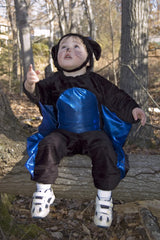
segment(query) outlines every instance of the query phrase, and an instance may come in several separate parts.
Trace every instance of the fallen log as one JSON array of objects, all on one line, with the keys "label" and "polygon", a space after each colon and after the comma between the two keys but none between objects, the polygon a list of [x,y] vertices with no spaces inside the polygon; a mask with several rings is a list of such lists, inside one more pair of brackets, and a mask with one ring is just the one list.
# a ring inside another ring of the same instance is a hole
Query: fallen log
[{"label": "fallen log", "polygon": [[[160,199],[160,155],[144,155],[130,154],[129,157],[130,166],[130,170],[127,175],[113,192],[114,199],[128,201]],[[80,155],[76,155],[72,157],[67,157],[62,160],[59,167],[59,176],[56,182],[53,187],[55,193],[57,197],[70,198],[90,199],[95,198],[96,190],[93,184],[91,173],[91,161],[89,157]],[[18,161],[14,166],[6,166],[0,169],[0,192],[18,195],[32,195],[33,191],[35,191],[35,182],[31,181],[29,173],[24,166],[27,157],[26,153],[22,160]]]}]

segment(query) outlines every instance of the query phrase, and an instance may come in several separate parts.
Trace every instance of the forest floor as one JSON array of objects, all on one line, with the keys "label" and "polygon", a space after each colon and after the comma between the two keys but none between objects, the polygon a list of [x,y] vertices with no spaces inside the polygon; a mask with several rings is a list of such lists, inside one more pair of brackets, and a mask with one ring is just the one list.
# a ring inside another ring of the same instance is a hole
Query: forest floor
[{"label": "forest floor", "polygon": [[[56,199],[51,208],[50,214],[44,220],[36,220],[31,218],[30,213],[31,203],[32,199],[30,197],[22,196],[14,196],[11,202],[12,203],[9,209],[11,219],[6,231],[0,225],[0,239],[5,240],[55,240],[59,239],[66,240],[156,240],[160,239],[160,199],[132,202],[114,202],[114,215],[112,226],[108,229],[104,229],[96,227],[93,222],[94,210],[94,198],[92,201],[72,199]],[[28,100],[24,94],[21,96],[15,91],[9,94],[9,100],[13,111],[16,117],[23,123],[30,125],[36,129],[41,121],[38,108]],[[155,75],[154,65],[149,72],[152,77],[152,80],[149,85],[149,92],[158,104],[160,104],[160,78]],[[160,139],[160,111],[150,100],[150,106],[151,117],[150,124],[155,126],[153,128],[156,139]],[[158,154],[160,155],[160,144],[158,140],[154,148],[148,148],[140,149],[132,145],[127,147],[127,151],[131,153]],[[8,218],[3,220],[8,222]]]},{"label": "forest floor", "polygon": [[[160,240],[160,200],[142,201],[126,203],[122,202],[114,202],[113,223],[109,229],[105,229],[97,227],[93,224],[94,208],[94,200],[90,201],[83,201],[72,199],[56,199],[51,208],[50,214],[45,219],[37,220],[32,219],[30,215],[31,199],[27,197],[19,196],[12,202],[12,207],[10,211],[12,218],[14,228],[21,237],[18,237],[12,234],[10,236],[7,240],[19,240],[23,239],[30,240],[55,240],[59,239],[66,240]],[[10,231],[8,228],[8,233],[14,232],[10,226]],[[19,230],[23,231],[23,235],[20,235]]]}]

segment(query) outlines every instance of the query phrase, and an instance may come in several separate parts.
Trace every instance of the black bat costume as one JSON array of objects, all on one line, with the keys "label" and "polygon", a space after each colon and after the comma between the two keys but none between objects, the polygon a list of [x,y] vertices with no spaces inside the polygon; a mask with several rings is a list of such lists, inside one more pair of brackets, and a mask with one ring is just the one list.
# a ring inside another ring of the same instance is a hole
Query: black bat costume
[{"label": "black bat costume", "polygon": [[86,154],[91,158],[92,164],[92,174],[95,187],[104,190],[112,190],[117,186],[120,181],[126,174],[129,168],[127,157],[122,149],[132,124],[136,122],[133,118],[132,114],[132,110],[139,106],[129,95],[101,76],[91,71],[93,67],[93,53],[98,61],[101,49],[99,45],[95,41],[77,34],[69,34],[64,36],[77,36],[81,38],[86,46],[88,53],[88,57],[83,66],[89,61],[90,65],[84,75],[73,77],[65,76],[57,61],[57,54],[60,41],[52,50],[52,54],[54,63],[58,70],[48,78],[38,82],[36,85],[36,90],[34,95],[24,90],[30,99],[38,104],[41,110],[43,116],[43,120],[38,132],[28,139],[27,146],[29,157],[25,165],[31,174],[32,180],[46,184],[53,184],[58,176],[58,165],[61,159],[65,156],[70,156],[76,154]]}]

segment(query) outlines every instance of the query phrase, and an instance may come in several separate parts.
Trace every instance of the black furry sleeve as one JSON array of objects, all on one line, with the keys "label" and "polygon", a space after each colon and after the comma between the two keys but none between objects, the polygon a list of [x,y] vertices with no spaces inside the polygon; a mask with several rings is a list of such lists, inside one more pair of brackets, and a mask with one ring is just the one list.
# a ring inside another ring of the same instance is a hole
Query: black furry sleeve
[{"label": "black furry sleeve", "polygon": [[116,113],[117,116],[121,119],[127,122],[132,123],[136,122],[133,118],[132,114],[132,110],[137,107],[139,107],[139,106],[133,98],[129,96],[126,92],[120,89],[116,86],[106,79],[97,74],[95,75],[98,80],[98,84],[100,85],[101,89],[101,97],[102,104],[109,108],[112,112]]}]

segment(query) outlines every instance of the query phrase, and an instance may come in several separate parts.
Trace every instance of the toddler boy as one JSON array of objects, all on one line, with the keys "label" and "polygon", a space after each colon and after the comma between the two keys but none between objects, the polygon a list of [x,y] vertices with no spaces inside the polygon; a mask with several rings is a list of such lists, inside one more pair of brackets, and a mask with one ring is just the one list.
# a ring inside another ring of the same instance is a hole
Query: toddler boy
[{"label": "toddler boy", "polygon": [[[118,153],[116,150],[119,146],[113,143],[114,136],[110,136],[110,131],[107,132],[106,127],[115,119],[121,122],[125,122],[127,126],[140,120],[142,125],[145,125],[146,119],[144,111],[138,105],[129,95],[98,74],[93,72],[93,54],[98,61],[101,54],[100,45],[95,41],[81,35],[71,33],[62,37],[59,41],[57,45],[52,48],[52,56],[56,67],[59,71],[40,82],[37,73],[32,69],[32,65],[30,66],[24,86],[24,90],[30,99],[36,101],[43,105],[52,105],[56,123],[52,132],[48,134],[39,142],[38,149],[35,158],[34,172],[32,178],[37,184],[37,190],[33,195],[33,199],[31,213],[33,218],[43,218],[47,216],[50,210],[50,206],[53,202],[55,198],[51,185],[54,184],[58,174],[58,165],[64,156],[70,156],[76,154],[86,154],[91,158],[92,164],[92,173],[94,184],[97,190],[95,216],[94,221],[97,226],[104,227],[109,227],[112,222],[112,209],[113,205],[112,198],[112,190],[116,188],[122,178],[126,175],[128,168],[126,157],[119,161]],[[110,129],[113,134],[119,130],[119,127],[114,133],[113,128],[117,127],[112,125]]]}]

